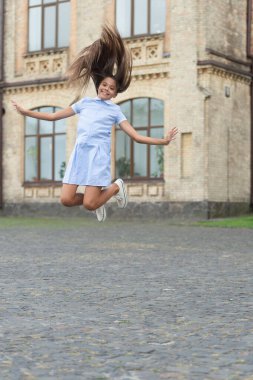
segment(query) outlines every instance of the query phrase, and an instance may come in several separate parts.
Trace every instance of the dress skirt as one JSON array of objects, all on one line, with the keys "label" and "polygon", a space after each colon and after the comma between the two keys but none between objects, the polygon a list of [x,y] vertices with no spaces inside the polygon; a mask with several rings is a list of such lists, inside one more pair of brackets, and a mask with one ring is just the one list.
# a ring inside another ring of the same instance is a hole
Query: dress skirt
[{"label": "dress skirt", "polygon": [[86,185],[93,186],[100,186],[104,187],[109,185],[111,182],[110,155],[110,142],[105,142],[101,141],[97,142],[80,141],[77,140],[66,169],[66,171],[63,179],[63,183],[68,184],[72,184],[86,186]]}]

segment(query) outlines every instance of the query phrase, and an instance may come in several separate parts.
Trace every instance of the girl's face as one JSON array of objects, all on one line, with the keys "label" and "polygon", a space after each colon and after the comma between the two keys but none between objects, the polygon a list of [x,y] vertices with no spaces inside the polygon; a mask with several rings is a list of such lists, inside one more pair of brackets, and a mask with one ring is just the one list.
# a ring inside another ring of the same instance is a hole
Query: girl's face
[{"label": "girl's face", "polygon": [[117,93],[116,81],[113,78],[109,77],[105,77],[101,82],[98,88],[98,97],[103,100],[109,100],[112,98],[116,97]]}]

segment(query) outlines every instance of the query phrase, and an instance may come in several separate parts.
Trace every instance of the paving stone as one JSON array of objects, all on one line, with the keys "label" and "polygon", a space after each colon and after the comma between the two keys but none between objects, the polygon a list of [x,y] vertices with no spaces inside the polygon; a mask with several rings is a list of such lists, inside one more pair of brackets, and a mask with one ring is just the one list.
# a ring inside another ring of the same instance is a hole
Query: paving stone
[{"label": "paving stone", "polygon": [[64,380],[115,380],[154,380],[158,379],[185,380],[226,380],[249,379],[253,372],[253,230],[211,229],[186,226],[174,226],[162,221],[155,223],[109,221],[102,225],[94,222],[72,226],[70,218],[69,228],[35,227],[18,227],[0,228],[0,255],[1,259],[0,276],[0,379],[9,380],[57,379]]}]

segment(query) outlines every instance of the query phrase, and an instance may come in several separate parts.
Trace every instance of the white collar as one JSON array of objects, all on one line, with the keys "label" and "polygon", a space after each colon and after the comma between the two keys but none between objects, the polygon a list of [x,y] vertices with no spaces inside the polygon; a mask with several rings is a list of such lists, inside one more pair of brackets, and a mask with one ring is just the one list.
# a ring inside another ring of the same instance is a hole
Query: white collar
[{"label": "white collar", "polygon": [[110,100],[104,100],[100,98],[98,96],[93,99],[98,100],[99,100],[103,101],[108,104],[112,104],[114,103]]}]

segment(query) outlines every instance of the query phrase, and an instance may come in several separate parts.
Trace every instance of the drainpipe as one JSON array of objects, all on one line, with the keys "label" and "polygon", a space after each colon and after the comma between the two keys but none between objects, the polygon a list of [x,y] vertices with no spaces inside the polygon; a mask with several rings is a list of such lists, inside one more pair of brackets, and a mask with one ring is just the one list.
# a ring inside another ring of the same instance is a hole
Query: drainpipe
[{"label": "drainpipe", "polygon": [[0,0],[0,209],[4,208],[3,207],[3,90],[4,72],[3,68],[4,62],[4,56],[3,52],[4,48],[4,0]]},{"label": "drainpipe", "polygon": [[[252,26],[251,28],[252,20],[252,0],[248,0],[247,9],[247,55],[251,60],[251,73],[253,76],[253,45],[251,41],[252,31]],[[250,151],[251,158],[250,156],[251,178],[250,199],[250,207],[252,212],[253,210],[253,78],[251,82],[250,92],[251,116],[251,153]],[[251,50],[251,46],[252,44],[252,48]]]}]

